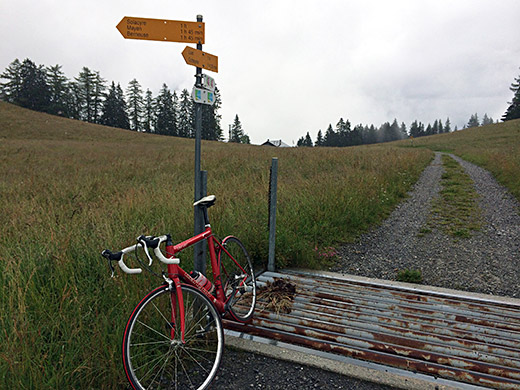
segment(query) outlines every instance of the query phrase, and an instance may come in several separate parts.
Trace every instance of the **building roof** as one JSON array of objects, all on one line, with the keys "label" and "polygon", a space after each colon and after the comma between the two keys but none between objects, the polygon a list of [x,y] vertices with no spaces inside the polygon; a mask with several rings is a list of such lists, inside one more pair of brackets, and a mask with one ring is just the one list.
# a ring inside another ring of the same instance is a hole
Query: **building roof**
[{"label": "building roof", "polygon": [[291,147],[285,143],[281,140],[268,140],[262,144],[262,146],[266,146],[283,147]]}]

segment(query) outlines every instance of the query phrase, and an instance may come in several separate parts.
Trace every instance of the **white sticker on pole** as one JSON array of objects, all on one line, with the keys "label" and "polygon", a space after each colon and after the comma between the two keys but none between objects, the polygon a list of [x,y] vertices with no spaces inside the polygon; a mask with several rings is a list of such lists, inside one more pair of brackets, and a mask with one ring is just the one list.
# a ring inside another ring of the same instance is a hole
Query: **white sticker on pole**
[{"label": "white sticker on pole", "polygon": [[203,104],[212,105],[215,103],[215,96],[214,92],[195,87],[194,87],[192,91],[192,97],[194,102]]},{"label": "white sticker on pole", "polygon": [[213,91],[215,90],[215,79],[205,74],[203,74],[202,77],[202,87],[208,90]]}]

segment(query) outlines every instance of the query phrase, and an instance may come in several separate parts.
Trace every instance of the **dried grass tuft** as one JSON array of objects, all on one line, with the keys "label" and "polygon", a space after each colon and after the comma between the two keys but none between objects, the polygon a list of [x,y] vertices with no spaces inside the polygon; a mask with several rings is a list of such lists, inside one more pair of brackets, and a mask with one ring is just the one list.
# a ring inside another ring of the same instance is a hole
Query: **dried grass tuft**
[{"label": "dried grass tuft", "polygon": [[280,278],[275,278],[273,282],[267,282],[265,286],[259,289],[258,298],[264,302],[263,312],[265,310],[273,311],[278,315],[281,313],[290,313],[296,292],[296,286],[286,279]]}]

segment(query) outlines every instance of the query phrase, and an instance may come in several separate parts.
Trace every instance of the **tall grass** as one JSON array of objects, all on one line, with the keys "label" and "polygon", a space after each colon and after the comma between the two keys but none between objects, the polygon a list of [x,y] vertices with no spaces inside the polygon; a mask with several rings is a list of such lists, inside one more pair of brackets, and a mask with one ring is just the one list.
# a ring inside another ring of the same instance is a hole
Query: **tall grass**
[{"label": "tall grass", "polygon": [[[516,198],[520,201],[520,119],[480,127],[467,129],[451,133],[427,137],[416,138],[413,142],[414,147],[424,147],[434,150],[453,153],[490,171],[500,183],[507,187]],[[401,145],[411,146],[410,141],[402,141]]]},{"label": "tall grass", "polygon": [[[112,280],[99,253],[105,248],[117,249],[131,244],[137,235],[171,233],[177,242],[193,234],[193,141],[130,132],[49,116],[0,103],[0,366],[0,389],[66,388],[71,389],[119,389],[127,387],[120,361],[120,340],[128,315],[143,294],[160,281],[148,275],[131,276],[120,273]],[[279,176],[276,257],[279,266],[323,267],[315,250],[352,239],[388,214],[431,160],[432,152],[421,148],[408,149],[384,146],[337,149],[284,149],[202,142],[202,168],[208,170],[208,192],[217,194],[217,203],[210,211],[211,223],[218,235],[236,234],[244,242],[258,266],[265,264],[267,249],[267,194],[271,156],[279,157]],[[190,268],[190,252],[180,256],[184,266]]]}]

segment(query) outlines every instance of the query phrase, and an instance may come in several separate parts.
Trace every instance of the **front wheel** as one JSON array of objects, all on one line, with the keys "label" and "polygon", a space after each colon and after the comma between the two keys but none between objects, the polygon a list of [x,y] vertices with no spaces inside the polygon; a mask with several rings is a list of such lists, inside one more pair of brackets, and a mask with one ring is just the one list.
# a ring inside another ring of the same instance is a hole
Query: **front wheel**
[{"label": "front wheel", "polygon": [[220,249],[218,256],[222,284],[226,299],[226,304],[232,317],[236,320],[242,322],[246,322],[250,320],[253,314],[256,303],[256,280],[252,264],[249,256],[243,244],[236,237],[230,236],[225,238],[222,242],[224,249]]},{"label": "front wheel", "polygon": [[154,389],[206,389],[214,378],[220,363],[224,344],[224,338],[221,320],[213,304],[202,294],[193,287],[182,285],[182,297],[184,305],[185,327],[184,343],[181,337],[179,303],[175,289],[171,292],[167,286],[162,286],[149,293],[138,305],[130,317],[123,336],[123,362],[127,378],[135,390]]}]

